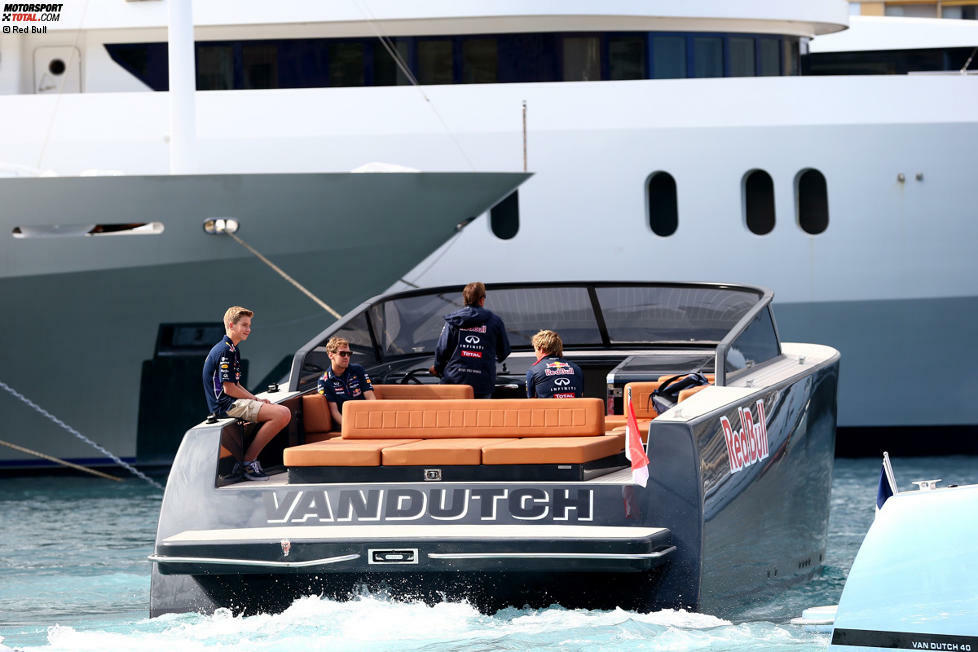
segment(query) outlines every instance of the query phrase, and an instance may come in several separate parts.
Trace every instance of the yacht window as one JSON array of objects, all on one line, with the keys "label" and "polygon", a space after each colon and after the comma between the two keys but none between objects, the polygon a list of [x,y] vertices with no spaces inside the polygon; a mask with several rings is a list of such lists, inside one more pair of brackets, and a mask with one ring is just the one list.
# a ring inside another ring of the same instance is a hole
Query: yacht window
[{"label": "yacht window", "polygon": [[753,319],[751,323],[731,345],[727,352],[725,363],[725,369],[728,374],[742,369],[751,367],[781,355],[780,347],[769,307],[765,308]]},{"label": "yacht window", "polygon": [[490,223],[492,232],[496,237],[506,240],[513,238],[517,233],[519,229],[519,214],[518,191],[515,191],[491,209],[490,214]]},{"label": "yacht window", "polygon": [[550,82],[559,81],[559,66],[557,54],[557,37],[551,34],[511,34],[499,37],[499,73],[500,81],[513,83],[524,82]]},{"label": "yacht window", "polygon": [[498,81],[498,65],[497,42],[495,38],[466,39],[462,46],[462,60],[463,83],[494,83]]},{"label": "yacht window", "polygon": [[885,16],[892,16],[913,17],[924,18],[938,18],[937,9],[940,4],[935,5],[934,3],[902,4],[898,5],[887,3],[885,7]]},{"label": "yacht window", "polygon": [[328,48],[329,76],[330,86],[348,87],[364,85],[364,43],[355,41],[344,41],[331,43]]},{"label": "yacht window", "polygon": [[168,91],[168,52],[166,43],[137,43],[135,44],[105,44],[106,50],[113,61],[155,91]]},{"label": "yacht window", "polygon": [[654,78],[662,79],[667,78],[683,78],[687,76],[686,69],[686,38],[679,36],[653,36],[652,41],[652,65]]},{"label": "yacht window", "polygon": [[198,44],[196,48],[196,66],[197,90],[228,90],[234,88],[234,74],[233,49],[231,45],[218,45]]},{"label": "yacht window", "polygon": [[677,230],[678,222],[676,187],[674,178],[668,172],[656,172],[648,180],[648,199],[649,221],[651,229],[656,235],[664,237],[672,235]]},{"label": "yacht window", "polygon": [[640,36],[617,36],[608,38],[609,79],[614,80],[643,79],[647,77],[646,71],[645,38]]},{"label": "yacht window", "polygon": [[755,40],[751,38],[730,37],[729,42],[730,76],[737,77],[747,77],[755,75]]},{"label": "yacht window", "polygon": [[694,78],[723,77],[723,54],[722,39],[718,37],[694,37],[693,42],[694,66]]},{"label": "yacht window", "polygon": [[786,75],[798,75],[800,66],[799,43],[797,39],[786,39],[783,40],[784,60],[784,65],[783,69]]},{"label": "yacht window", "polygon": [[[411,81],[399,65],[385,45],[378,39],[373,42],[373,86],[408,85]],[[388,43],[401,60],[402,64],[410,70],[410,42],[406,39],[388,39]]]},{"label": "yacht window", "polygon": [[267,89],[279,87],[278,77],[277,48],[273,45],[243,45],[242,50],[242,63],[244,75],[244,89]]},{"label": "yacht window", "polygon": [[779,40],[772,38],[761,38],[757,40],[758,55],[758,76],[780,76],[781,70],[779,48]]},{"label": "yacht window", "polygon": [[807,169],[798,174],[796,181],[796,189],[798,220],[800,226],[807,234],[816,235],[822,233],[827,229],[829,217],[825,176],[816,169]]},{"label": "yacht window", "polygon": [[418,81],[422,84],[453,84],[454,78],[453,41],[445,39],[436,40],[419,40],[417,46]]},{"label": "yacht window", "polygon": [[595,81],[601,79],[600,42],[599,37],[563,37],[563,81]]},{"label": "yacht window", "polygon": [[766,235],[774,229],[775,223],[775,211],[773,181],[769,174],[762,170],[753,170],[746,175],[743,186],[744,206],[746,223],[750,231],[757,235]]},{"label": "yacht window", "polygon": [[12,237],[20,239],[25,238],[50,238],[73,237],[95,236],[99,237],[117,235],[157,235],[163,233],[164,225],[160,222],[142,222],[138,223],[98,224],[70,225],[25,225],[14,227],[11,233]]}]

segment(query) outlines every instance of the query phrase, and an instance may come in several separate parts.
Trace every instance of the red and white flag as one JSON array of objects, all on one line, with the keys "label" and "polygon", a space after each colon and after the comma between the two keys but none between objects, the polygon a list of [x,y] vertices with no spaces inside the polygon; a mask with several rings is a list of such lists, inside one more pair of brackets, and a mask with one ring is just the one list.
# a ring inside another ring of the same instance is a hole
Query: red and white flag
[{"label": "red and white flag", "polygon": [[626,403],[627,420],[626,425],[626,442],[625,453],[626,457],[631,463],[633,483],[646,487],[649,476],[649,459],[645,452],[631,400],[631,388],[628,388]]}]

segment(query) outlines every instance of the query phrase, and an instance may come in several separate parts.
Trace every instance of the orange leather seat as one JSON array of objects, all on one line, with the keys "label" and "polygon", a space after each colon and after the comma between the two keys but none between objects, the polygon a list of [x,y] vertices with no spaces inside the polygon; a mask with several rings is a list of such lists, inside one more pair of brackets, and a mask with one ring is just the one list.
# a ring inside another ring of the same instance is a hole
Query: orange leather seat
[{"label": "orange leather seat", "polygon": [[517,464],[579,464],[617,454],[624,450],[625,438],[624,434],[613,433],[596,437],[572,437],[528,438],[485,445],[482,450],[482,463],[488,465]]},{"label": "orange leather seat", "polygon": [[427,465],[478,465],[482,463],[482,449],[486,445],[516,440],[505,440],[485,438],[467,438],[463,439],[430,439],[384,449],[382,453],[382,464],[386,466]]},{"label": "orange leather seat", "polygon": [[303,429],[307,442],[318,441],[322,438],[313,438],[314,435],[329,433],[332,429],[332,420],[327,402],[324,396],[317,393],[302,395]]},{"label": "orange leather seat", "polygon": [[412,401],[400,400],[370,401],[352,401],[344,404],[343,439],[425,438],[483,438],[599,436],[605,432],[603,402],[598,398],[558,399],[525,399]]},{"label": "orange leather seat", "polygon": [[376,398],[380,400],[428,400],[451,399],[470,399],[474,397],[473,388],[469,385],[433,384],[374,384],[373,386]]},{"label": "orange leather seat", "polygon": [[680,391],[677,399],[677,403],[684,401],[684,400],[710,386],[711,385],[701,385],[699,386],[693,387]]},{"label": "orange leather seat", "polygon": [[384,449],[418,441],[413,439],[357,440],[353,441],[336,438],[325,441],[286,448],[283,454],[283,460],[286,467],[311,466],[379,466],[381,462],[381,454]]},{"label": "orange leather seat", "polygon": [[[650,429],[651,420],[647,419],[637,420],[640,437],[643,443],[647,442]],[[608,430],[609,434],[625,434],[626,425],[622,425]]]}]

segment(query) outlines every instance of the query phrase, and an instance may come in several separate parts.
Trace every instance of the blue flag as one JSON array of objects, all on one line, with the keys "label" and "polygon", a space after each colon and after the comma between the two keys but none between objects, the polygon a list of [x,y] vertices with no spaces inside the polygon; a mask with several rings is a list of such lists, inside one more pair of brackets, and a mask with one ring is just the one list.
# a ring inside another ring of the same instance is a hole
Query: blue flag
[{"label": "blue flag", "polygon": [[876,504],[876,508],[877,514],[883,506],[887,499],[898,492],[894,478],[891,464],[888,455],[885,451],[881,468],[877,495]]}]

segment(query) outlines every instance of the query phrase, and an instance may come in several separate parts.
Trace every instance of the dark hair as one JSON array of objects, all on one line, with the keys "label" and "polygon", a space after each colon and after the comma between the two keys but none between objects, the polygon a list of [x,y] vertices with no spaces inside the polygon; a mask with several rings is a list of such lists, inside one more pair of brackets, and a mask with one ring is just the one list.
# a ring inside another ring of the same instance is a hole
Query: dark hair
[{"label": "dark hair", "polygon": [[478,306],[481,300],[486,296],[485,285],[481,282],[474,282],[467,284],[463,290],[463,299],[466,306]]}]

